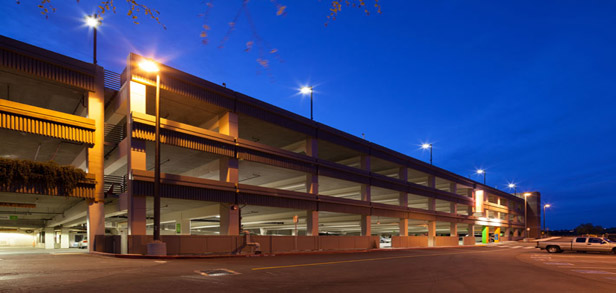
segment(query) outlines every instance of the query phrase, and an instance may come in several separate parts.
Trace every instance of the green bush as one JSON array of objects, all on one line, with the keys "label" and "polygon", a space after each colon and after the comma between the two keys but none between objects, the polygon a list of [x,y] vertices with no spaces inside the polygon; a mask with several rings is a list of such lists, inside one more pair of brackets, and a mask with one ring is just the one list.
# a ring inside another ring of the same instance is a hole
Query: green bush
[{"label": "green bush", "polygon": [[23,187],[33,186],[41,193],[51,193],[51,190],[57,189],[58,195],[70,195],[79,182],[86,180],[86,174],[83,170],[70,166],[61,166],[54,162],[38,162],[27,160],[17,160],[0,158],[0,186],[2,190],[11,191],[15,191]]}]

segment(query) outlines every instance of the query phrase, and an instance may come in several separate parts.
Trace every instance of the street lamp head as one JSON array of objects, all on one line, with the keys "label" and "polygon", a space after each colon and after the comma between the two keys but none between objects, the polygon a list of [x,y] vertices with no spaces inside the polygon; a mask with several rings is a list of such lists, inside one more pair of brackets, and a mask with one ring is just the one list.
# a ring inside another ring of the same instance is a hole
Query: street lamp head
[{"label": "street lamp head", "polygon": [[97,28],[101,23],[99,19],[95,16],[87,16],[85,20],[86,25],[92,28]]},{"label": "street lamp head", "polygon": [[544,208],[549,208],[552,206],[550,204],[546,204],[545,203]]},{"label": "street lamp head", "polygon": [[138,65],[139,67],[140,68],[146,72],[153,73],[159,72],[160,70],[157,64],[151,60],[147,59],[143,59]]},{"label": "street lamp head", "polygon": [[426,143],[425,143],[421,145],[421,148],[424,149],[428,149],[433,145]]},{"label": "street lamp head", "polygon": [[529,192],[527,192],[523,194],[525,196],[523,197],[527,197],[533,195]]},{"label": "street lamp head", "polygon": [[303,94],[310,94],[312,91],[312,87],[305,86],[301,88],[300,91]]},{"label": "street lamp head", "polygon": [[508,186],[510,188],[514,188],[517,186],[513,183],[509,183]]},{"label": "street lamp head", "polygon": [[475,172],[477,172],[477,174],[484,174],[485,172],[485,170],[483,169],[479,169]]}]

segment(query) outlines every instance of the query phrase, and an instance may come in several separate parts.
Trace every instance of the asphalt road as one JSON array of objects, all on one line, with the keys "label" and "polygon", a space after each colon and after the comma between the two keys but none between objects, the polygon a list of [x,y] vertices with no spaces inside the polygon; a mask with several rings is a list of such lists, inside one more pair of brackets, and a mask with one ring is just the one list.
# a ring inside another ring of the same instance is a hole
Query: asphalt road
[{"label": "asphalt road", "polygon": [[205,259],[176,259],[172,260],[124,259],[84,254],[76,250],[51,254],[0,254],[0,292],[57,292],[61,291],[103,292],[169,292],[186,291],[238,292],[257,291],[280,292],[300,291],[335,292],[516,292],[613,292],[616,287],[616,256],[604,254],[548,254],[531,247],[532,244],[507,243],[487,247],[426,249],[387,251],[358,253]]}]

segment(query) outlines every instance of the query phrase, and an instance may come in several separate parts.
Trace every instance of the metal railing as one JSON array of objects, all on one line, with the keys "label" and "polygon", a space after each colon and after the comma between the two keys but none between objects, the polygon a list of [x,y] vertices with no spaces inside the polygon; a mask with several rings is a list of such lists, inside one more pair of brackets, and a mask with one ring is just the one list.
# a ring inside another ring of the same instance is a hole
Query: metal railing
[{"label": "metal railing", "polygon": [[110,189],[112,194],[117,195],[125,192],[126,190],[126,176],[105,175],[104,178],[104,192],[106,193],[110,191]]},{"label": "metal railing", "polygon": [[112,71],[106,70],[104,70],[104,87],[110,89],[114,90],[119,91],[121,87],[121,78],[120,74]]}]

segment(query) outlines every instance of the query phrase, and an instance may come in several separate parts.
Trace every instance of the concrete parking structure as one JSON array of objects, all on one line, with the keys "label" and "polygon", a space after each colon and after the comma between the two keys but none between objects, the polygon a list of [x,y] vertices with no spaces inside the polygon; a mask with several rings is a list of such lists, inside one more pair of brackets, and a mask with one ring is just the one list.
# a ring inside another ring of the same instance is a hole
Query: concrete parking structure
[{"label": "concrete parking structure", "polygon": [[[532,192],[528,198],[528,222],[525,226],[523,195],[507,193],[413,158],[170,67],[160,64],[161,96],[161,234],[170,254],[241,253],[247,241],[241,231],[248,231],[266,252],[364,249],[380,247],[381,241],[395,247],[419,247],[473,245],[478,242],[522,239],[527,225],[530,237],[539,237],[540,193]],[[3,138],[0,154],[5,160],[54,161],[62,165],[70,165],[88,173],[74,189],[63,193],[55,189],[42,189],[27,182],[3,183],[0,198],[0,233],[7,234],[0,246],[27,246],[52,248],[68,248],[86,240],[91,251],[143,254],[153,235],[154,129],[155,76],[139,69],[137,65],[144,57],[131,53],[122,74],[0,36],[0,134]]]}]

